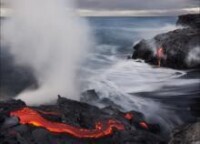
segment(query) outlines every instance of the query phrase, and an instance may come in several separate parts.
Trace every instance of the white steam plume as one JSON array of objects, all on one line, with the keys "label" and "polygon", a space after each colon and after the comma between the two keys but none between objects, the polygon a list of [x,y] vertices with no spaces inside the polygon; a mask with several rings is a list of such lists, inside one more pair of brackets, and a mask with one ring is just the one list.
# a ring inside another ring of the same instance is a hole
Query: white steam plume
[{"label": "white steam plume", "polygon": [[196,66],[200,64],[200,46],[197,46],[195,47],[191,50],[189,52],[187,56],[186,61],[187,65],[193,67],[191,66]]},{"label": "white steam plume", "polygon": [[12,13],[9,18],[5,20],[1,28],[1,36],[3,39],[3,43],[10,48],[10,52],[14,57],[17,64],[29,66],[33,69],[39,84],[39,88],[36,90],[27,90],[18,95],[17,98],[24,100],[28,105],[35,105],[52,102],[52,101],[56,100],[58,93],[69,98],[79,100],[79,90],[76,75],[78,65],[85,53],[87,48],[90,47],[89,40],[89,29],[85,21],[76,15],[75,11],[74,2],[67,0],[14,0],[9,3],[12,10]]}]

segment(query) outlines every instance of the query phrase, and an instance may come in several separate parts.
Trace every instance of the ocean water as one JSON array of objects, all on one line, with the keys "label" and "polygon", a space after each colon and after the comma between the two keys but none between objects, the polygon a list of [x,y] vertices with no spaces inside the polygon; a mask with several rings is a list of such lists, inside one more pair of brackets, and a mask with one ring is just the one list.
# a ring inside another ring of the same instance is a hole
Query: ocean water
[{"label": "ocean water", "polygon": [[192,114],[191,106],[199,96],[200,92],[199,88],[200,84],[200,75],[195,70],[185,71],[176,70],[168,68],[158,68],[142,62],[138,62],[135,60],[127,60],[127,56],[133,55],[133,45],[140,41],[142,39],[152,39],[155,35],[177,29],[176,23],[177,17],[153,17],[135,18],[129,17],[125,18],[107,17],[93,17],[88,19],[89,23],[92,28],[92,32],[95,37],[95,44],[87,56],[87,60],[83,64],[80,73],[80,78],[82,82],[81,87],[83,91],[90,89],[94,89],[99,95],[99,99],[87,102],[102,107],[111,105],[119,108],[123,111],[137,110],[144,114],[149,122],[154,123],[159,123],[164,130],[168,132],[178,125],[195,120],[196,117]]}]

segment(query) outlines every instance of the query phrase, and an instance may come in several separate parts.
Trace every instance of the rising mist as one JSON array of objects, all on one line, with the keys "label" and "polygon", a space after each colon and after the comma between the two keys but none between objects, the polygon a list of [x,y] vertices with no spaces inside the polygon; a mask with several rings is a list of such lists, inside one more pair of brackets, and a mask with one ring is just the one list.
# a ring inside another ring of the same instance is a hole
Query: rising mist
[{"label": "rising mist", "polygon": [[17,99],[21,99],[30,105],[35,105],[52,102],[57,99],[57,95],[59,94],[68,98],[78,100],[79,98],[79,83],[76,77],[77,69],[85,54],[89,46],[90,48],[89,37],[89,29],[86,22],[77,16],[75,10],[75,4],[68,0],[15,0],[8,3],[12,10],[12,12],[9,18],[5,20],[1,27],[1,36],[3,40],[2,45],[3,45],[9,48],[11,54],[14,56],[16,64],[30,67],[33,70],[39,86],[37,90],[25,90],[17,96]]}]

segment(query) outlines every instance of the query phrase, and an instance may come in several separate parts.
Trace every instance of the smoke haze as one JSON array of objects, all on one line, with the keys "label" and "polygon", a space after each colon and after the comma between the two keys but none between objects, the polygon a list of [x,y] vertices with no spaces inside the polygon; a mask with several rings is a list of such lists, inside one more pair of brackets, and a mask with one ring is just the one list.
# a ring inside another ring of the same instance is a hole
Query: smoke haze
[{"label": "smoke haze", "polygon": [[187,56],[186,61],[189,67],[190,66],[195,66],[200,64],[200,47],[198,46],[195,47],[191,50],[190,51]]},{"label": "smoke haze", "polygon": [[89,29],[86,22],[75,15],[75,10],[74,3],[68,0],[14,0],[9,3],[13,11],[11,15],[2,25],[1,30],[2,28],[1,36],[3,40],[2,44],[10,48],[10,52],[14,57],[17,64],[28,66],[33,69],[39,85],[38,90],[27,90],[19,94],[17,98],[23,100],[30,105],[41,104],[51,102],[57,99],[57,95],[60,94],[69,98],[77,100],[79,99],[79,94],[78,81],[76,77],[77,68],[88,47],[90,47],[89,40]]}]

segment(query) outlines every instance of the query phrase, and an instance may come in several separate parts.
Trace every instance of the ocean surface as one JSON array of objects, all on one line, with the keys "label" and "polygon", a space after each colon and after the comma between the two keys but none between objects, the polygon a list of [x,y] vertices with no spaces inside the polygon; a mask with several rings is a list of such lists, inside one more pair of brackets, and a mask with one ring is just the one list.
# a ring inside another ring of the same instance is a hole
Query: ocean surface
[{"label": "ocean surface", "polygon": [[195,114],[192,109],[193,105],[198,101],[199,103],[200,87],[200,75],[198,71],[194,70],[187,70],[183,71],[166,68],[158,68],[142,62],[138,62],[135,60],[128,60],[126,56],[131,56],[133,52],[133,45],[140,41],[142,39],[149,39],[154,37],[155,35],[177,29],[176,23],[177,17],[147,17],[137,18],[127,17],[123,18],[113,17],[92,17],[87,19],[92,29],[92,33],[95,38],[95,43],[87,56],[87,60],[82,65],[80,76],[82,83],[81,87],[83,91],[93,89],[98,93],[99,98],[88,102],[92,104],[101,107],[112,105],[119,108],[123,111],[127,111],[134,110],[142,112],[146,117],[149,122],[155,123],[159,123],[164,130],[168,132],[178,125],[195,120]]}]

